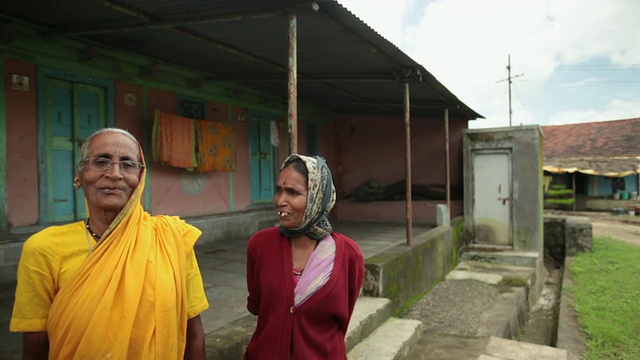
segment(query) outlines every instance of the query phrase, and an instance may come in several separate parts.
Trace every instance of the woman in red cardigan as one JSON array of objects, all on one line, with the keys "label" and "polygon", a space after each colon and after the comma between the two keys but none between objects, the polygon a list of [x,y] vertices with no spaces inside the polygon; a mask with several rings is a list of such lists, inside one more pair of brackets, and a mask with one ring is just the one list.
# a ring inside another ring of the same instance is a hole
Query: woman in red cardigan
[{"label": "woman in red cardigan", "polygon": [[280,226],[262,230],[253,235],[249,241],[247,251],[248,310],[258,317],[257,327],[245,353],[245,359],[305,359],[346,359],[345,337],[349,322],[364,279],[364,260],[358,245],[346,236],[333,231],[327,216],[335,203],[335,191],[330,171],[324,159],[293,154],[286,159],[282,166],[278,177],[274,202],[277,209]]}]

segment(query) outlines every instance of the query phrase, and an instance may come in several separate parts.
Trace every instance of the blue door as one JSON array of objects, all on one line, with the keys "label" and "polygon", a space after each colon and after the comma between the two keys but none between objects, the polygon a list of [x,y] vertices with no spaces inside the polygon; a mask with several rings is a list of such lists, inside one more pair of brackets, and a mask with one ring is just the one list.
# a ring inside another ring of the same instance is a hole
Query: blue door
[{"label": "blue door", "polygon": [[106,122],[105,91],[104,87],[83,84],[47,77],[44,81],[44,105],[42,137],[40,141],[41,153],[40,167],[41,181],[41,208],[42,222],[47,223],[69,222],[86,217],[84,198],[81,190],[74,190],[72,186],[75,170],[75,165],[80,161],[80,148],[84,140],[92,133],[98,129],[104,127]]},{"label": "blue door", "polygon": [[274,119],[270,115],[250,113],[248,123],[249,123],[250,153],[250,176],[251,200],[253,204],[265,203],[269,203],[273,202],[275,183],[275,147],[271,145],[270,138],[270,122]]}]

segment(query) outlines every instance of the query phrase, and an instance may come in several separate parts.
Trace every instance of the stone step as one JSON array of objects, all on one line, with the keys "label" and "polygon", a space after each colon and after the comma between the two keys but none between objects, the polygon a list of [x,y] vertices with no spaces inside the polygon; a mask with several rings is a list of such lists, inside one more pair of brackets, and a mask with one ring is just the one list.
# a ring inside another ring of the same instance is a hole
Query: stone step
[{"label": "stone step", "polygon": [[[207,352],[208,358],[219,359],[241,359],[244,353],[245,348],[249,341],[255,329],[257,318],[252,315],[248,315],[239,319],[235,320],[212,332],[206,335]],[[360,296],[357,301],[351,318],[345,339],[345,344],[348,351],[366,338],[389,319],[392,315],[392,305],[390,299]]]},{"label": "stone step", "polygon": [[348,352],[356,345],[365,339],[374,331],[391,317],[393,313],[392,305],[390,299],[360,296],[357,300],[348,328],[345,340],[346,348]]},{"label": "stone step", "polygon": [[497,264],[503,264],[519,266],[523,266],[535,268],[537,265],[539,256],[537,252],[506,250],[484,249],[479,248],[477,249],[471,249],[462,253],[461,258],[462,261],[473,261]]},{"label": "stone step", "polygon": [[348,359],[353,360],[400,360],[407,359],[414,346],[419,340],[422,335],[422,322],[415,320],[390,318],[369,336],[348,352]]},{"label": "stone step", "polygon": [[570,360],[575,358],[567,350],[536,344],[520,342],[497,337],[490,337],[484,353],[478,357],[478,360],[528,360],[532,359],[541,360]]}]

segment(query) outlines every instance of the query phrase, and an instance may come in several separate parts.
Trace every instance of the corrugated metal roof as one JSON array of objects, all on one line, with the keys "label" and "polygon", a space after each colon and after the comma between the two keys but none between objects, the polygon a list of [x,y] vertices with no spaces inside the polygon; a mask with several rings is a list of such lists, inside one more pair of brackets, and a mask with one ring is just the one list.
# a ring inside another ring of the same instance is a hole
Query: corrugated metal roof
[{"label": "corrugated metal roof", "polygon": [[422,79],[411,82],[411,116],[442,118],[444,107],[449,108],[451,117],[470,120],[483,117],[463,103],[423,67],[373,30],[335,0],[321,0],[314,2],[306,0],[188,0],[184,1],[154,0],[65,0],[31,0],[3,2],[0,13],[50,28],[50,35],[67,36],[149,56],[210,74],[207,81],[237,81],[287,98],[288,33],[288,14],[295,12],[297,20],[298,101],[317,105],[335,112],[353,112],[402,116],[404,96],[400,75],[405,68],[419,71]]}]

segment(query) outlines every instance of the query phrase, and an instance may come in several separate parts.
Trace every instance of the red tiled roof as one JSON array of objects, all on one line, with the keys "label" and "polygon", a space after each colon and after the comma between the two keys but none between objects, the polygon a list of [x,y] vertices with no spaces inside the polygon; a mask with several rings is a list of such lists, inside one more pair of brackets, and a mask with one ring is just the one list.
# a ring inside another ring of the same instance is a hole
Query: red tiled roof
[{"label": "red tiled roof", "polygon": [[543,150],[545,159],[573,158],[584,158],[640,156],[640,118],[620,120],[563,125],[541,126],[544,136]]}]

